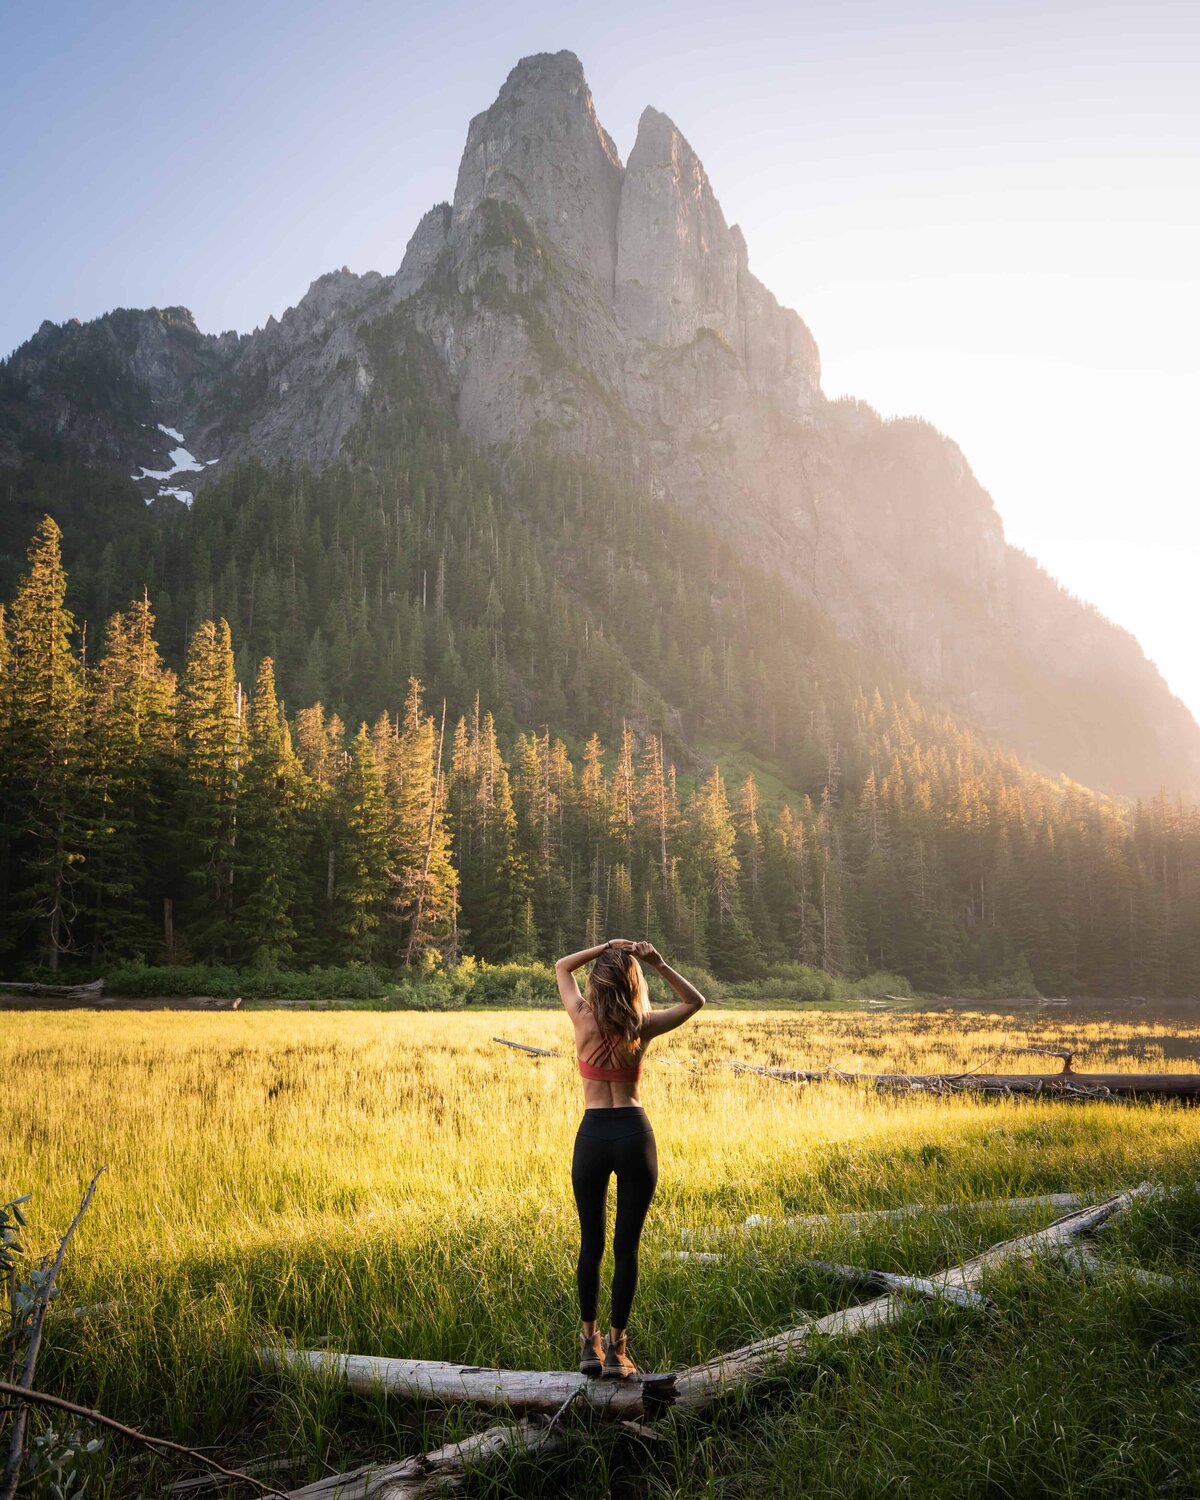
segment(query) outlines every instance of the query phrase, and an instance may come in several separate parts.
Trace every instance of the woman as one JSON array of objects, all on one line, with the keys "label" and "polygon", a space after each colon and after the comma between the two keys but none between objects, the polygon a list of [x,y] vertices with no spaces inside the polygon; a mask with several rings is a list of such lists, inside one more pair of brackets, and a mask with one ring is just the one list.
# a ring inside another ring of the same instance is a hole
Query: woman
[{"label": "woman", "polygon": [[[626,1328],[638,1277],[638,1242],[659,1174],[655,1138],[639,1098],[640,1077],[647,1043],[689,1020],[706,1002],[697,989],[664,962],[651,943],[617,939],[557,960],[556,971],[559,993],[575,1028],[575,1048],[587,1106],[575,1140],[571,1177],[582,1233],[576,1276],[582,1321],[580,1368],[582,1374],[624,1379],[638,1372],[627,1352]],[[610,1334],[603,1349],[597,1327],[600,1268],[604,1248],[606,1201],[609,1177],[616,1172],[617,1194]],[[657,970],[681,999],[679,1004],[657,1012],[651,1012],[642,962]],[[572,972],[594,959],[583,995]]]}]

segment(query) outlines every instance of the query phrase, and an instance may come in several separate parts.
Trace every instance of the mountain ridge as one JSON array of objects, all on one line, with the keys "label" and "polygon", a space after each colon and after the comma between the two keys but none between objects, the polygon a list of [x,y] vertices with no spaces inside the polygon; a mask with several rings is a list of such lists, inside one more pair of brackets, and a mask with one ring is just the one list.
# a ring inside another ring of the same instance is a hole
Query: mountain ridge
[{"label": "mountain ridge", "polygon": [[[371,410],[382,361],[370,334],[401,306],[424,343],[420,365],[461,430],[483,448],[541,446],[591,462],[711,522],[746,556],[779,572],[851,641],[886,656],[918,686],[1037,764],[1106,790],[1134,796],[1162,785],[1200,796],[1200,728],[1128,632],[1065,591],[1032,558],[1005,541],[999,516],[955,443],[921,420],[885,421],[864,403],[824,397],[817,346],[804,322],[751,274],[744,235],[725,218],[700,159],[668,116],[648,106],[626,164],[599,120],[579,59],[563,52],[522,59],[489,107],[471,120],[452,201],[430,209],[417,224],[396,274],[326,272],[291,309],[250,334],[202,335],[184,308],[114,313],[76,329],[45,324],[0,370],[0,462],[17,464],[32,451],[80,454],[88,464],[157,470],[166,445],[158,426],[180,431],[201,464],[197,488],[249,457],[324,466],[346,457]],[[90,359],[101,373],[92,392],[80,371]]]}]

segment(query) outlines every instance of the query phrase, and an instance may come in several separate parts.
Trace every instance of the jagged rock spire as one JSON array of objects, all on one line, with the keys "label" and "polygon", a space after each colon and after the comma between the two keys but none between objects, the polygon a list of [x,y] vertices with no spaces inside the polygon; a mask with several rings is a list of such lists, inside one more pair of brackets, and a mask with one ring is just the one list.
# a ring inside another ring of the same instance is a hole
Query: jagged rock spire
[{"label": "jagged rock spire", "polygon": [[526,57],[513,69],[492,106],[472,120],[460,167],[453,207],[453,232],[462,230],[484,198],[493,197],[515,205],[565,261],[587,272],[611,291],[616,257],[616,227],[623,169],[616,148],[597,118],[582,66],[574,53],[563,51]]},{"label": "jagged rock spire", "polygon": [[632,330],[660,345],[675,346],[689,342],[701,327],[710,327],[737,349],[741,344],[738,310],[738,250],[700,160],[668,116],[650,107],[643,112],[622,188],[619,220],[615,299],[618,314]]}]

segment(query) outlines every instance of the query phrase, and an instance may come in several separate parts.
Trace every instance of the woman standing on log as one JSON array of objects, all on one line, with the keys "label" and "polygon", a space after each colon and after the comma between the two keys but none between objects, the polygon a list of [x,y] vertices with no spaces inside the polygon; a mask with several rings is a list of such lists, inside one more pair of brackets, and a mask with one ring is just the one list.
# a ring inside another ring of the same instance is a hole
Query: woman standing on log
[{"label": "woman standing on log", "polygon": [[[639,1371],[627,1352],[626,1328],[638,1277],[638,1242],[659,1175],[655,1138],[638,1094],[646,1044],[690,1019],[706,1003],[702,994],[664,962],[651,943],[617,939],[559,959],[555,965],[559,994],[574,1025],[576,1054],[587,1106],[573,1148],[572,1183],[579,1216],[581,1242],[576,1274],[582,1323],[580,1373],[625,1379]],[[600,1268],[604,1247],[608,1178],[616,1172],[617,1196],[610,1334],[603,1348],[597,1326]],[[652,1013],[642,963],[655,968],[681,999],[679,1004]],[[573,972],[594,959],[583,995]]]}]

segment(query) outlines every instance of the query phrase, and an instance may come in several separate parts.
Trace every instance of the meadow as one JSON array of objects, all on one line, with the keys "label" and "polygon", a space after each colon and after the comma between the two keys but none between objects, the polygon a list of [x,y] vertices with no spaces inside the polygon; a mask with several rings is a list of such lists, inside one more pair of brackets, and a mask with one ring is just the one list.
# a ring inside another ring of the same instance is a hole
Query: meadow
[{"label": "meadow", "polygon": [[[6,1124],[0,1144],[0,1199],[31,1192],[29,1250],[48,1249],[71,1217],[94,1167],[108,1167],[68,1258],[62,1304],[115,1306],[94,1318],[53,1315],[37,1384],[230,1460],[287,1452],[286,1487],[387,1455],[421,1451],[488,1424],[478,1413],[347,1395],[325,1382],[261,1371],[253,1349],[281,1338],[338,1350],[528,1368],[571,1368],[576,1356],[575,1217],[567,1170],[582,1099],[570,1059],[535,1059],[494,1044],[494,1035],[569,1052],[570,1028],[560,1012],[239,1012],[6,1013],[0,1037]],[[1100,1196],[1146,1179],[1188,1185],[1200,1178],[1200,1111],[1177,1106],[889,1096],[832,1083],[801,1088],[731,1071],[728,1060],[874,1071],[1040,1066],[1008,1049],[1036,1043],[1072,1048],[1078,1068],[1190,1069],[1200,1043],[1198,1020],[1123,1022],[1041,1014],[731,1011],[713,1006],[650,1051],[642,1097],[659,1142],[661,1181],[645,1235],[630,1347],[644,1369],[690,1364],[863,1297],[805,1265],[811,1256],[898,1271],[935,1271],[1053,1215],[1049,1210],[1014,1219],[979,1209],[854,1229],[741,1228],[747,1216],[974,1201],[1070,1190]],[[596,1427],[556,1461],[515,1460],[468,1493],[522,1495],[1098,1496],[1200,1493],[1200,1204],[1192,1195],[1135,1207],[1106,1235],[1106,1257],[1180,1277],[1176,1288],[1148,1289],[1124,1274],[1099,1282],[1033,1262],[993,1275],[994,1317],[916,1303],[902,1325],[856,1341],[826,1344],[775,1384],[692,1420],[666,1418],[664,1441],[646,1443]],[[88,1497],[157,1495],[187,1468],[108,1440],[89,1477]],[[727,1252],[721,1264],[670,1261],[664,1253],[702,1244]]]}]

